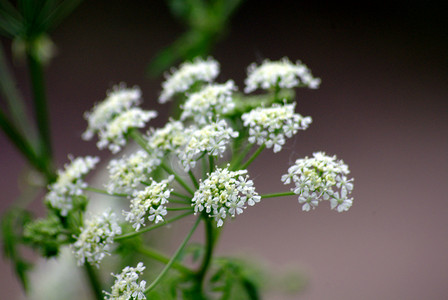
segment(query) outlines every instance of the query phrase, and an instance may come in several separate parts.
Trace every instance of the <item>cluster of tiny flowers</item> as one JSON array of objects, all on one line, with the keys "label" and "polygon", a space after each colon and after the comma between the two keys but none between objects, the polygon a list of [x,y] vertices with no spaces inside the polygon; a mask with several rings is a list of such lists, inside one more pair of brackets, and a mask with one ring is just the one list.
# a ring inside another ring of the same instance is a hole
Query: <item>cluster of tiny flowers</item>
[{"label": "cluster of tiny flowers", "polygon": [[292,88],[301,85],[314,89],[319,87],[321,80],[318,78],[314,78],[307,66],[298,61],[294,64],[286,58],[281,59],[283,60],[275,61],[265,60],[259,67],[254,63],[248,67],[248,76],[245,81],[246,87],[244,92],[249,93],[259,88],[261,88],[266,90],[278,87],[283,88]]},{"label": "cluster of tiny flowers", "polygon": [[226,84],[213,84],[207,86],[200,91],[189,96],[183,107],[183,111],[181,116],[181,120],[184,120],[191,117],[197,124],[205,124],[212,120],[216,120],[217,116],[225,114],[230,112],[234,109],[235,105],[232,98],[232,92],[237,89],[233,81],[229,80]]},{"label": "cluster of tiny flowers", "polygon": [[253,181],[247,176],[247,170],[230,171],[226,168],[222,169],[219,168],[207,176],[209,177],[200,183],[199,189],[195,193],[192,202],[195,213],[205,211],[209,216],[214,218],[218,227],[222,226],[224,221],[228,215],[234,217],[242,213],[248,203],[250,207],[261,200],[253,185]]},{"label": "cluster of tiny flowers", "polygon": [[159,98],[159,103],[164,103],[171,99],[176,94],[186,92],[195,82],[211,82],[219,75],[219,63],[211,58],[204,60],[198,58],[191,62],[183,63],[177,70],[173,68],[171,71],[173,75],[166,75],[166,81],[162,83],[163,90]]},{"label": "cluster of tiny flowers", "polygon": [[149,157],[146,151],[139,150],[128,157],[124,156],[123,158],[111,160],[108,166],[109,174],[109,181],[106,187],[108,192],[112,194],[115,193],[130,193],[136,189],[140,184],[148,178],[148,174],[152,172],[156,167],[160,165],[161,161],[158,157]]},{"label": "cluster of tiny flowers", "polygon": [[261,107],[254,109],[249,112],[242,115],[244,126],[249,127],[249,143],[256,143],[259,145],[266,144],[267,148],[275,147],[273,149],[274,153],[281,151],[282,147],[286,141],[286,137],[290,138],[300,130],[306,130],[312,121],[311,117],[302,117],[301,115],[294,112],[295,107],[295,103],[292,104],[282,104],[284,105],[274,104],[268,108]]},{"label": "cluster of tiny flowers", "polygon": [[139,108],[135,107],[128,110],[122,113],[112,120],[105,129],[99,132],[99,141],[97,145],[99,149],[103,149],[107,146],[112,153],[117,153],[126,144],[126,140],[125,135],[129,129],[134,128],[140,128],[144,127],[146,123],[151,119],[155,118],[158,114],[154,111],[145,111]]},{"label": "cluster of tiny flowers", "polygon": [[120,274],[111,274],[116,278],[114,284],[111,289],[111,293],[104,292],[107,296],[104,298],[107,300],[128,300],[132,299],[137,300],[143,300],[147,298],[144,294],[146,285],[146,281],[143,280],[138,283],[139,275],[141,275],[145,269],[145,267],[142,262],[139,262],[135,268],[128,266],[124,268]]},{"label": "cluster of tiny flowers", "polygon": [[149,147],[155,151],[157,155],[162,156],[168,152],[176,152],[182,147],[183,147],[188,140],[188,136],[186,133],[183,123],[179,121],[170,120],[164,127],[156,129],[151,129],[149,133],[148,142]]},{"label": "cluster of tiny flowers", "polygon": [[133,106],[141,103],[141,93],[140,89],[136,87],[132,88],[127,88],[123,85],[117,85],[112,90],[107,93],[107,98],[98,104],[94,106],[91,112],[86,112],[84,115],[88,122],[88,128],[83,134],[83,139],[90,140],[93,136],[93,135],[105,129],[113,118],[120,113],[129,109]]},{"label": "cluster of tiny flowers", "polygon": [[71,163],[65,166],[63,171],[59,170],[56,182],[49,186],[49,193],[45,196],[45,201],[50,204],[52,208],[59,210],[62,216],[67,216],[68,212],[73,208],[73,196],[80,196],[87,185],[82,179],[89,171],[93,169],[98,162],[100,158],[88,156],[86,157],[79,157],[73,160],[70,156]]},{"label": "cluster of tiny flowers", "polygon": [[312,158],[304,157],[306,158],[296,160],[295,164],[288,169],[288,174],[282,175],[282,180],[284,184],[289,184],[294,181],[295,187],[291,189],[295,194],[299,195],[298,201],[302,205],[302,210],[307,211],[317,206],[320,200],[330,200],[331,209],[335,209],[339,212],[347,211],[352,206],[353,198],[347,198],[353,189],[353,179],[346,179],[349,172],[348,166],[341,160],[337,160],[336,156],[328,156],[321,152],[314,153]]},{"label": "cluster of tiny flowers", "polygon": [[225,120],[221,120],[204,126],[204,127],[197,129],[191,128],[192,132],[189,140],[179,157],[186,171],[194,167],[198,158],[205,152],[211,156],[222,156],[226,149],[226,146],[232,138],[236,138],[239,134],[226,124]]},{"label": "cluster of tiny flowers", "polygon": [[130,222],[135,230],[138,231],[141,226],[145,226],[145,217],[148,213],[148,220],[156,223],[164,221],[163,217],[167,214],[166,205],[168,203],[168,199],[172,190],[168,188],[169,182],[173,180],[173,175],[168,178],[159,182],[154,181],[142,191],[136,191],[133,195],[130,206],[131,211],[123,211],[126,221]]},{"label": "cluster of tiny flowers", "polygon": [[78,261],[78,265],[81,265],[87,262],[98,267],[100,262],[109,252],[110,248],[113,243],[115,236],[121,234],[121,228],[118,224],[116,215],[108,210],[101,215],[92,218],[92,219],[86,221],[81,230],[80,236],[76,237],[76,241],[72,246],[75,255]]}]

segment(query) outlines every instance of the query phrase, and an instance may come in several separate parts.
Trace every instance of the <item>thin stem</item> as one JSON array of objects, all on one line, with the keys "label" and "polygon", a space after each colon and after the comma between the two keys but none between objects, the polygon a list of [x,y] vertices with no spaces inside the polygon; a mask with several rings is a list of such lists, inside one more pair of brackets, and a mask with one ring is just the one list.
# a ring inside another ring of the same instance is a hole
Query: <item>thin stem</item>
[{"label": "thin stem", "polygon": [[214,170],[214,157],[211,155],[209,155],[209,173],[211,174]]},{"label": "thin stem", "polygon": [[190,201],[175,199],[170,198],[170,199],[167,200],[171,203],[180,204],[185,204],[183,205],[188,204],[192,202]]},{"label": "thin stem", "polygon": [[191,196],[187,196],[176,192],[175,191],[171,191],[171,194],[178,197],[186,200],[191,201]]},{"label": "thin stem", "polygon": [[172,218],[164,221],[165,222],[160,223],[144,228],[139,231],[129,233],[121,235],[115,237],[114,240],[117,241],[134,237],[144,233],[158,228],[178,220],[183,218],[194,213],[191,211],[185,213]]},{"label": "thin stem", "polygon": [[[138,247],[136,250],[140,253],[148,257],[158,261],[164,264],[165,264],[169,263],[170,259],[156,250],[146,247]],[[177,270],[187,275],[193,275],[194,273],[192,270],[180,263],[175,261],[172,265],[172,268]]]},{"label": "thin stem", "polygon": [[181,211],[188,210],[192,210],[194,209],[190,206],[191,207],[182,207],[170,208],[166,208],[167,211]]},{"label": "thin stem", "polygon": [[253,144],[249,143],[246,146],[236,158],[232,161],[230,166],[230,170],[235,170],[236,166],[238,166],[247,155],[249,153],[253,146]]},{"label": "thin stem", "polygon": [[148,293],[157,286],[157,285],[168,271],[176,260],[188,242],[192,235],[196,229],[201,219],[201,218],[198,217],[195,223],[190,231],[187,235],[186,237],[179,247],[173,255],[170,260],[162,271],[157,277],[145,291],[144,293],[146,294]]},{"label": "thin stem", "polygon": [[173,175],[176,181],[187,191],[192,195],[194,195],[194,192],[189,185],[172,170],[163,162],[162,161],[161,166],[165,171],[171,175]]},{"label": "thin stem", "polygon": [[296,194],[292,191],[287,192],[275,193],[262,195],[260,196],[262,199],[266,198],[270,198],[279,197],[295,195]]},{"label": "thin stem", "polygon": [[242,165],[240,169],[247,169],[247,168],[258,156],[266,147],[265,143],[264,145],[263,143],[254,153],[248,160],[247,162]]},{"label": "thin stem", "polygon": [[51,138],[47,102],[45,88],[43,67],[41,61],[36,56],[29,52],[27,55],[28,64],[34,99],[34,103],[35,115],[40,138],[41,156],[50,165],[52,161],[52,155]]},{"label": "thin stem", "polygon": [[189,170],[188,173],[190,177],[190,178],[194,185],[197,190],[199,187],[198,180],[197,182],[196,178],[191,170]]},{"label": "thin stem", "polygon": [[90,264],[86,263],[84,265],[84,269],[86,272],[92,291],[96,300],[102,300],[104,296],[102,292],[102,290],[99,279],[97,273],[93,267]]},{"label": "thin stem", "polygon": [[127,197],[131,196],[129,194],[119,193],[110,193],[104,190],[92,187],[85,187],[84,190],[93,192],[110,196],[119,197]]}]

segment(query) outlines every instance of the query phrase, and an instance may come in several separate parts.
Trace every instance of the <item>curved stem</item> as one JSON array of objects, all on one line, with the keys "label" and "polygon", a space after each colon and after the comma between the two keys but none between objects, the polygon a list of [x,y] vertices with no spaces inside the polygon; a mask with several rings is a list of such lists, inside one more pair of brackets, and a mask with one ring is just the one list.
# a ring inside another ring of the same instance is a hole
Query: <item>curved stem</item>
[{"label": "curved stem", "polygon": [[145,294],[149,293],[152,289],[154,289],[164,276],[171,267],[184,248],[199,224],[201,218],[197,218],[196,222],[195,223],[190,231],[182,243],[173,255],[163,270],[145,291]]},{"label": "curved stem", "polygon": [[176,192],[175,191],[171,191],[171,194],[180,198],[184,199],[188,201],[191,201],[191,196],[187,196]]},{"label": "curved stem", "polygon": [[86,263],[85,262],[84,266],[92,291],[96,300],[102,300],[104,296],[103,295],[102,290],[98,276],[96,271],[90,264]]},{"label": "curved stem", "polygon": [[265,143],[264,145],[263,143],[254,153],[248,160],[247,162],[242,165],[240,169],[247,169],[247,168],[258,156],[266,147]]},{"label": "curved stem", "polygon": [[261,195],[259,196],[263,199],[264,198],[272,198],[276,197],[289,196],[294,195],[296,194],[292,191],[287,192],[277,193],[276,193]]},{"label": "curved stem", "polygon": [[[158,261],[165,264],[169,263],[170,259],[164,255],[153,249],[146,247],[138,247],[136,250],[140,253],[148,257]],[[173,268],[185,274],[189,275],[193,275],[194,273],[192,270],[180,263],[175,261],[172,265]]]},{"label": "curved stem", "polygon": [[194,195],[194,192],[189,185],[172,170],[164,163],[162,161],[161,166],[165,171],[171,175],[173,175],[176,181],[187,191],[192,195]]},{"label": "curved stem", "polygon": [[194,175],[190,169],[188,172],[188,173],[190,177],[190,178],[194,185],[197,190],[199,187],[198,181],[197,181],[195,176]]},{"label": "curved stem", "polygon": [[85,187],[84,190],[93,192],[110,196],[119,197],[127,197],[131,196],[129,194],[119,193],[110,193],[104,190],[92,187]]},{"label": "curved stem", "polygon": [[193,211],[190,211],[183,214],[177,216],[165,221],[166,222],[159,223],[145,228],[139,231],[129,233],[117,236],[114,239],[114,241],[117,241],[125,239],[134,237],[144,233],[155,229],[183,218],[191,214],[193,214]]}]

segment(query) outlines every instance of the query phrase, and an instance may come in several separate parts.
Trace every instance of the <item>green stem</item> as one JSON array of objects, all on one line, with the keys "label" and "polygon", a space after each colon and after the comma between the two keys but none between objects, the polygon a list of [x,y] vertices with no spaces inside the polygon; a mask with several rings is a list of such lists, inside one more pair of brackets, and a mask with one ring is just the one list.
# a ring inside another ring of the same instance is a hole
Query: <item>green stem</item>
[{"label": "green stem", "polygon": [[104,190],[92,187],[85,187],[84,190],[93,192],[110,196],[121,197],[127,197],[131,196],[129,194],[119,193],[110,193]]},{"label": "green stem", "polygon": [[171,191],[171,194],[178,197],[186,200],[191,201],[191,196],[187,196],[176,192],[175,191]]},{"label": "green stem", "polygon": [[[147,247],[138,247],[137,250],[138,252],[162,263],[167,264],[169,263],[170,259],[164,255],[153,249],[151,249]],[[173,268],[187,275],[193,275],[194,273],[192,270],[180,263],[175,261],[172,265]]]},{"label": "green stem", "polygon": [[117,241],[126,239],[134,237],[144,233],[158,228],[183,218],[194,213],[191,211],[185,213],[172,218],[165,221],[161,223],[155,224],[151,226],[144,228],[139,231],[129,233],[120,235],[115,237],[113,241]]},{"label": "green stem", "polygon": [[239,155],[234,158],[230,165],[230,170],[235,170],[238,165],[241,164],[242,160],[245,158],[252,148],[254,144],[248,143],[245,148],[241,151]]},{"label": "green stem", "polygon": [[198,181],[196,179],[194,175],[190,169],[188,172],[188,173],[190,177],[190,178],[194,185],[197,190],[199,187]]},{"label": "green stem", "polygon": [[275,193],[262,195],[260,196],[262,199],[267,198],[272,198],[276,197],[289,196],[294,195],[296,194],[292,191],[288,191],[290,192]]},{"label": "green stem", "polygon": [[194,195],[194,192],[189,185],[172,170],[163,162],[162,161],[161,166],[168,174],[173,175],[176,181],[187,191],[192,195]]},{"label": "green stem", "polygon": [[98,275],[97,273],[91,265],[85,262],[84,266],[92,291],[94,295],[95,299],[100,300],[104,299],[104,295],[103,295],[99,279],[98,280]]},{"label": "green stem", "polygon": [[153,289],[154,289],[171,267],[181,253],[184,248],[188,242],[192,235],[196,229],[201,219],[201,218],[198,217],[195,223],[190,231],[187,235],[186,237],[179,247],[173,255],[162,271],[157,277],[145,291],[144,293],[147,294]]},{"label": "green stem", "polygon": [[205,231],[206,251],[203,258],[201,265],[196,274],[197,277],[196,286],[199,295],[203,295],[203,286],[205,277],[212,258],[214,247],[218,236],[219,235],[215,234],[215,225],[212,219],[207,215],[203,214],[202,217],[204,219]]},{"label": "green stem", "polygon": [[182,204],[186,205],[191,203],[191,201],[181,200],[169,198],[168,201],[171,203]]},{"label": "green stem", "polygon": [[34,99],[34,103],[35,115],[39,132],[41,157],[45,160],[47,164],[51,164],[52,160],[52,153],[51,138],[47,102],[45,88],[43,67],[41,61],[34,55],[30,53],[34,49],[29,49],[27,55],[28,64]]},{"label": "green stem", "polygon": [[266,147],[265,143],[264,145],[263,143],[254,153],[248,160],[247,162],[242,165],[240,169],[247,169],[247,168],[258,156]]},{"label": "green stem", "polygon": [[167,211],[181,211],[188,210],[192,210],[194,209],[190,206],[191,207],[182,207],[170,208],[166,208]]},{"label": "green stem", "polygon": [[209,173],[211,174],[214,170],[214,157],[211,155],[209,155]]}]

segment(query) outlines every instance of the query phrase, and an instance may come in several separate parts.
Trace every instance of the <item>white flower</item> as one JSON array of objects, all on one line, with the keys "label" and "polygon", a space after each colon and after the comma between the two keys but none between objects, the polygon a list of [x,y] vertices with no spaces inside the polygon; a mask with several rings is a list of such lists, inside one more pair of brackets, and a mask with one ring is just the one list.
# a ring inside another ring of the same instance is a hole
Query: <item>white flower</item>
[{"label": "white flower", "polygon": [[304,157],[306,158],[296,160],[295,164],[288,169],[288,173],[282,176],[282,182],[285,184],[295,183],[295,187],[291,189],[295,194],[299,195],[298,202],[303,205],[301,210],[308,211],[317,207],[319,202],[323,200],[330,200],[331,209],[337,209],[338,212],[347,211],[352,205],[354,199],[348,197],[353,189],[353,179],[346,179],[349,172],[348,166],[341,160],[337,160],[336,156],[328,156],[321,152],[314,153],[312,158]]},{"label": "white flower", "polygon": [[298,61],[294,65],[288,58],[284,58],[279,61],[275,61],[265,60],[259,67],[254,63],[248,67],[248,76],[245,82],[246,85],[245,92],[249,93],[259,88],[265,89],[265,90],[277,87],[284,88],[292,88],[301,85],[314,89],[318,88],[320,84],[320,78],[314,78],[307,66]]},{"label": "white flower", "polygon": [[85,157],[80,157],[73,159],[70,155],[71,164],[66,164],[64,170],[58,170],[58,176],[56,182],[55,182],[49,186],[49,193],[45,196],[45,201],[50,204],[52,208],[59,210],[62,216],[67,216],[68,212],[73,208],[73,197],[82,195],[83,189],[87,187],[87,185],[82,178],[91,170],[92,170],[99,161],[99,157],[93,157],[89,156]]},{"label": "white flower", "polygon": [[118,225],[116,215],[108,210],[101,215],[96,216],[86,221],[81,230],[80,236],[76,237],[76,242],[71,246],[78,261],[78,265],[82,265],[86,262],[99,267],[99,264],[106,254],[110,255],[109,251],[115,236],[121,234],[121,227]]},{"label": "white flower", "polygon": [[106,127],[99,132],[99,140],[97,144],[98,148],[103,150],[107,145],[112,153],[117,153],[126,143],[125,135],[129,129],[134,128],[141,128],[145,126],[145,123],[157,116],[157,113],[154,111],[144,111],[139,108],[135,107],[123,112],[117,116],[111,121],[106,125]]},{"label": "white flower", "polygon": [[205,180],[200,182],[199,189],[196,191],[192,200],[192,205],[194,208],[195,214],[204,211],[217,222],[217,227],[221,227],[224,221],[228,215],[233,218],[237,215],[241,214],[246,207],[246,203],[251,206],[259,202],[261,198],[255,190],[253,185],[253,181],[248,179],[247,170],[231,171],[226,168],[222,169],[218,168],[208,176]]},{"label": "white flower", "polygon": [[84,115],[88,122],[88,128],[83,134],[83,139],[90,140],[94,134],[106,128],[108,123],[117,115],[131,108],[132,106],[137,105],[141,102],[141,92],[138,87],[130,88],[126,88],[123,84],[113,87],[112,91],[108,91],[107,98],[98,104],[96,104],[92,110]]},{"label": "white flower", "polygon": [[294,112],[295,108],[295,103],[289,104],[282,104],[284,105],[274,104],[270,108],[259,107],[254,109],[249,112],[242,115],[244,126],[249,127],[249,142],[261,145],[265,143],[267,148],[275,147],[273,149],[274,153],[281,151],[282,147],[286,141],[286,137],[290,138],[298,132],[298,130],[306,130],[312,121],[311,117],[302,117],[301,115]]},{"label": "white flower", "polygon": [[142,191],[136,191],[131,199],[130,210],[129,212],[123,210],[123,214],[127,221],[131,223],[133,228],[137,231],[139,230],[141,226],[145,226],[145,218],[148,213],[148,220],[156,223],[164,221],[163,217],[167,214],[166,205],[168,203],[168,199],[172,190],[168,188],[169,182],[173,180],[173,175],[168,178],[169,179],[163,180],[159,183],[154,181]]},{"label": "white flower", "polygon": [[183,111],[181,115],[181,121],[191,117],[198,124],[205,124],[210,122],[210,120],[216,121],[218,115],[222,115],[228,113],[234,109],[235,105],[232,98],[232,92],[237,89],[233,81],[229,80],[226,84],[214,84],[206,86],[201,90],[189,96],[186,102],[183,106]]},{"label": "white flower", "polygon": [[166,152],[177,152],[180,148],[184,146],[188,140],[188,131],[185,129],[183,123],[179,121],[170,120],[164,127],[156,129],[151,128],[148,134],[148,143],[149,147],[155,151],[158,156],[164,156]]},{"label": "white flower", "polygon": [[160,165],[161,161],[157,156],[151,157],[145,152],[147,151],[139,150],[128,157],[124,156],[120,159],[115,159],[111,160],[108,166],[109,174],[109,181],[106,186],[108,193],[130,193],[143,182],[148,179],[148,175],[157,167]]},{"label": "white flower", "polygon": [[211,58],[205,60],[198,58],[191,62],[186,62],[181,65],[177,71],[174,67],[171,71],[172,75],[166,75],[166,81],[162,83],[163,90],[159,98],[159,103],[164,103],[171,99],[175,94],[185,92],[196,82],[212,82],[216,78],[219,73],[219,63]]},{"label": "white flower", "polygon": [[194,167],[198,158],[205,152],[211,156],[222,156],[226,149],[226,145],[230,142],[231,138],[235,138],[238,136],[238,132],[234,131],[224,120],[221,120],[204,126],[204,127],[197,129],[193,127],[189,129],[192,131],[190,138],[182,152],[180,153],[179,157],[186,171]]},{"label": "white flower", "polygon": [[111,289],[111,293],[103,291],[107,296],[104,298],[107,300],[128,300],[132,299],[137,300],[143,300],[147,298],[144,294],[146,285],[146,281],[143,280],[138,283],[139,276],[142,274],[145,269],[145,267],[142,262],[139,262],[135,268],[128,266],[124,268],[120,274],[111,274],[116,278],[114,284]]}]

